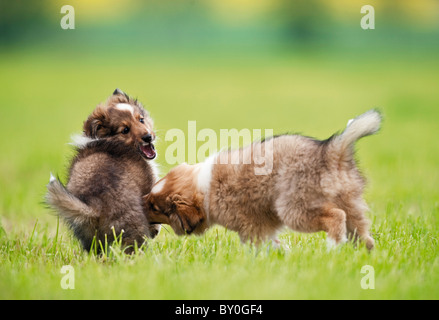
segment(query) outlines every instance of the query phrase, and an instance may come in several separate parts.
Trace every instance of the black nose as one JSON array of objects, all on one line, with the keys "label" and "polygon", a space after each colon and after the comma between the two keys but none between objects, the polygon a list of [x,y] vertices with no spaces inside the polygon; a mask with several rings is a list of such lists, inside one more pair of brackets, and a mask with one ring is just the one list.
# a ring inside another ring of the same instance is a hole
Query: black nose
[{"label": "black nose", "polygon": [[142,138],[143,141],[147,143],[150,143],[152,140],[152,136],[149,132],[148,134],[144,135]]}]

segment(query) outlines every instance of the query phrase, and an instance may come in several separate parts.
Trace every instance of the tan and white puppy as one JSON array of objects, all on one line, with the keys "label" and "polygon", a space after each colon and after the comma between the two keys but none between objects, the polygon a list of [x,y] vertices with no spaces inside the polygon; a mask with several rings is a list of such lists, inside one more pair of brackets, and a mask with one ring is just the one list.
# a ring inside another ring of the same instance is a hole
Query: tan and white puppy
[{"label": "tan and white puppy", "polygon": [[[321,141],[298,135],[281,135],[260,142],[256,142],[242,149],[224,151],[212,156],[202,163],[194,165],[182,164],[174,168],[162,179],[155,184],[150,193],[144,197],[146,213],[150,223],[168,223],[178,235],[189,234],[201,234],[210,226],[218,224],[237,232],[243,242],[250,240],[256,243],[270,239],[275,240],[276,233],[285,225],[294,230],[302,232],[327,231],[329,241],[338,244],[344,242],[348,239],[364,241],[368,249],[373,249],[374,241],[369,234],[369,222],[364,215],[368,207],[362,197],[365,181],[358,169],[354,157],[354,144],[359,138],[373,134],[379,130],[381,121],[381,114],[373,109],[348,122],[347,128],[340,134],[331,136],[328,140]],[[273,156],[269,158],[271,170],[264,174],[255,174],[256,164],[253,158],[256,150]],[[241,159],[241,164],[230,164],[236,158]]]}]

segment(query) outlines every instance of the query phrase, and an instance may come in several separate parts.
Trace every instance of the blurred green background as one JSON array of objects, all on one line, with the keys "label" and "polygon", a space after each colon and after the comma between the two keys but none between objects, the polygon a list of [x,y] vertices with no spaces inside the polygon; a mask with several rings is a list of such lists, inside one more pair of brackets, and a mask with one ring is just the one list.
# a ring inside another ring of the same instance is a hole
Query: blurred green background
[{"label": "blurred green background", "polygon": [[[197,131],[203,128],[274,129],[275,133],[296,132],[323,138],[343,128],[348,119],[373,107],[381,107],[386,118],[381,136],[366,144],[372,153],[364,152],[360,158],[374,163],[377,168],[373,173],[385,181],[382,187],[388,195],[397,187],[407,197],[420,197],[419,189],[415,194],[411,188],[413,180],[422,179],[418,171],[425,171],[424,194],[434,193],[438,181],[437,170],[429,173],[427,163],[435,164],[439,161],[434,138],[438,132],[437,126],[439,99],[439,0],[405,1],[368,1],[375,9],[375,30],[363,30],[360,26],[362,1],[279,0],[127,1],[94,1],[76,0],[70,3],[75,9],[75,30],[63,30],[60,25],[62,4],[58,1],[22,1],[2,2],[0,9],[0,64],[1,68],[0,123],[2,130],[0,161],[1,214],[4,225],[11,219],[41,216],[39,207],[34,205],[42,198],[50,170],[64,178],[71,150],[67,143],[72,133],[79,132],[87,115],[117,87],[140,99],[154,118],[160,140],[157,144],[162,174],[166,173],[170,166],[163,157],[168,142],[163,139],[167,129],[178,128],[187,131],[187,120],[197,120]],[[398,170],[398,166],[410,166],[411,169],[397,175],[409,183],[390,184],[387,176]]]},{"label": "blurred green background", "polygon": [[[0,237],[18,238],[20,233],[31,234],[37,218],[51,236],[56,232],[56,218],[41,204],[50,172],[57,174],[65,181],[67,168],[72,152],[69,142],[71,134],[81,132],[83,122],[96,105],[105,99],[118,87],[142,101],[154,119],[158,138],[158,161],[163,176],[171,166],[163,159],[168,142],[164,141],[166,131],[174,127],[187,131],[188,120],[197,120],[197,129],[212,128],[218,133],[220,129],[274,129],[274,133],[298,132],[319,138],[326,138],[346,125],[347,120],[371,108],[378,107],[384,112],[383,128],[379,134],[358,143],[360,166],[370,182],[365,195],[371,207],[370,217],[380,230],[398,221],[405,226],[407,217],[424,217],[426,229],[437,245],[437,215],[439,211],[439,146],[436,139],[439,133],[439,0],[379,0],[365,2],[357,0],[223,0],[159,1],[73,0],[69,2],[50,0],[1,1],[0,8],[0,145]],[[375,30],[362,30],[360,8],[366,4],[375,7]],[[67,3],[75,9],[75,30],[62,30],[60,8]],[[437,268],[437,252],[429,245],[419,259],[426,262],[426,270]],[[389,241],[398,241],[400,235],[392,234]],[[413,290],[409,280],[406,287]]]},{"label": "blurred green background", "polygon": [[[170,168],[163,156],[169,142],[163,141],[167,129],[178,128],[187,131],[187,120],[197,120],[197,130],[204,128],[273,129],[275,133],[296,132],[323,138],[344,127],[348,119],[373,107],[384,110],[385,120],[381,135],[366,143],[360,155],[379,186],[379,195],[391,196],[397,189],[403,196],[417,200],[425,195],[436,195],[438,152],[434,137],[439,133],[437,127],[439,99],[439,0],[405,1],[368,1],[375,9],[375,30],[363,30],[360,26],[362,1],[279,0],[127,1],[94,1],[76,0],[70,3],[75,9],[75,30],[63,30],[60,25],[62,4],[57,0],[2,2],[0,9],[0,64],[1,68],[0,125],[2,129],[0,161],[1,214],[3,225],[13,226],[16,219],[39,217],[45,219],[44,209],[39,206],[50,170],[64,178],[71,150],[67,143],[72,133],[81,131],[82,122],[97,104],[105,100],[117,86],[141,100],[154,118],[159,139],[157,146],[163,175]],[[423,189],[412,189],[418,179]]]}]

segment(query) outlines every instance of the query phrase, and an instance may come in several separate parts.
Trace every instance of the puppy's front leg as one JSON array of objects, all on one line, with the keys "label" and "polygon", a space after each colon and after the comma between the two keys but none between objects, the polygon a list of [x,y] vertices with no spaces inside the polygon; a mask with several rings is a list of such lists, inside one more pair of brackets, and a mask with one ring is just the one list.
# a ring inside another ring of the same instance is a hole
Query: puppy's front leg
[{"label": "puppy's front leg", "polygon": [[269,248],[272,248],[276,250],[279,250],[283,249],[285,251],[291,251],[290,247],[284,242],[280,241],[277,237],[272,237],[269,244]]}]

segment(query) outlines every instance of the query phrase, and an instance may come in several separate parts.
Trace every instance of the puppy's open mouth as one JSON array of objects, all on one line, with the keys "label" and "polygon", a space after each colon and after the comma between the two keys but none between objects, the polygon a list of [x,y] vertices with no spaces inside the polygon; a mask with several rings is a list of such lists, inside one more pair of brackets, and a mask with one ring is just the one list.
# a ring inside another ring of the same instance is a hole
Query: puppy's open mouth
[{"label": "puppy's open mouth", "polygon": [[156,157],[156,153],[154,144],[152,143],[145,143],[141,145],[140,146],[140,150],[145,157],[149,160],[151,160],[155,158]]}]

